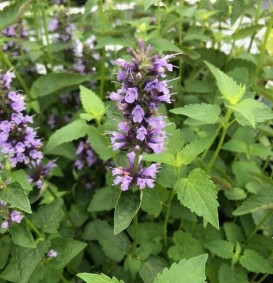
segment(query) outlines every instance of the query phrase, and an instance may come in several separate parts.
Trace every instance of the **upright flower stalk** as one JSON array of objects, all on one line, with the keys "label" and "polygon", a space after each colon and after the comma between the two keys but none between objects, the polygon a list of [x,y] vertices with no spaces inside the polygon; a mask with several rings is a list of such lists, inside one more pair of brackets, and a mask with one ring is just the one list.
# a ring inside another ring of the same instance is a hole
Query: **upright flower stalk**
[{"label": "upright flower stalk", "polygon": [[118,125],[119,131],[110,131],[112,148],[116,150],[128,151],[129,165],[127,168],[115,168],[111,171],[114,177],[114,185],[120,184],[122,190],[127,190],[131,188],[135,185],[141,189],[148,187],[153,189],[156,176],[159,169],[159,164],[155,163],[145,169],[141,164],[141,155],[143,152],[160,154],[164,149],[166,137],[166,132],[163,130],[166,125],[163,116],[157,114],[157,110],[161,103],[171,103],[171,93],[164,72],[173,70],[173,65],[167,62],[174,55],[167,55],[163,57],[156,55],[151,55],[152,50],[152,46],[148,45],[145,49],[144,41],[138,40],[138,49],[128,48],[127,52],[132,56],[132,60],[128,62],[122,59],[118,59],[115,63],[120,67],[117,74],[117,79],[121,84],[121,88],[115,92],[111,92],[109,96],[111,100],[115,101],[119,110],[123,116],[123,120]]}]

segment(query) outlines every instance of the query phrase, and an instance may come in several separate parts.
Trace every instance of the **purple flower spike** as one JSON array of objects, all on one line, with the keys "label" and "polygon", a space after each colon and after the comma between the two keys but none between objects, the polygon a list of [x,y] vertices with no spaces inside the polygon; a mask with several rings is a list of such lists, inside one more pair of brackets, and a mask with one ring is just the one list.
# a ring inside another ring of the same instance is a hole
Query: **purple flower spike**
[{"label": "purple flower spike", "polygon": [[138,105],[133,109],[132,113],[133,121],[135,123],[139,122],[137,123],[141,123],[144,117],[145,113],[143,109],[142,109],[140,105]]}]

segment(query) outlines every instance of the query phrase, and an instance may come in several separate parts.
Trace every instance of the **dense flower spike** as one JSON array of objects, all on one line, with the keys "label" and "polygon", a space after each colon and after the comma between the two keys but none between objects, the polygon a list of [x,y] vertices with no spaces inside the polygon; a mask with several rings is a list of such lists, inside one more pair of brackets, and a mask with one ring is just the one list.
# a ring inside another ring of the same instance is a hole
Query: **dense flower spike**
[{"label": "dense flower spike", "polygon": [[159,164],[155,163],[144,169],[140,163],[141,159],[140,157],[137,168],[137,172],[134,172],[135,168],[134,169],[135,163],[135,152],[131,152],[127,154],[127,156],[129,160],[129,166],[125,168],[121,167],[112,169],[112,175],[115,176],[114,182],[114,186],[120,184],[121,186],[121,190],[125,191],[127,190],[134,185],[137,185],[140,189],[144,189],[146,187],[153,188],[157,172],[158,172],[159,168]]},{"label": "dense flower spike", "polygon": [[8,157],[11,165],[14,169],[18,165],[26,165],[31,168],[34,169],[35,173],[31,173],[29,180],[33,182],[40,188],[42,184],[42,181],[46,175],[48,175],[51,168],[55,167],[55,162],[49,162],[44,168],[41,164],[43,157],[43,153],[41,152],[42,142],[37,136],[37,131],[29,125],[34,122],[32,117],[28,115],[24,115],[23,111],[27,108],[24,100],[24,96],[10,89],[10,83],[15,76],[12,72],[8,72],[5,74],[0,74],[0,152]]},{"label": "dense flower spike", "polygon": [[132,152],[128,154],[130,165],[128,168],[116,168],[111,171],[114,177],[114,185],[120,184],[122,190],[127,190],[134,185],[142,189],[148,187],[153,189],[155,179],[159,166],[158,164],[153,164],[147,168],[143,168],[139,163],[135,171],[133,167],[135,155],[134,151],[139,155],[143,152],[154,153],[158,154],[163,152],[167,133],[163,130],[166,125],[163,116],[157,115],[157,109],[162,102],[171,103],[171,93],[168,87],[167,80],[163,79],[165,76],[165,71],[172,71],[173,67],[167,60],[174,55],[168,55],[164,57],[157,55],[150,56],[152,48],[149,44],[145,49],[144,42],[140,40],[138,43],[138,50],[128,48],[128,53],[132,56],[132,60],[128,62],[122,59],[116,60],[116,63],[120,68],[117,75],[117,80],[121,83],[121,87],[115,92],[111,92],[109,96],[111,100],[115,101],[119,110],[123,115],[124,120],[118,124],[119,131],[111,131],[111,142],[113,150],[127,150]]},{"label": "dense flower spike", "polygon": [[2,213],[0,214],[4,215],[4,220],[1,224],[1,228],[3,229],[7,229],[13,224],[20,224],[24,217],[24,215],[20,212],[19,211],[10,209],[8,205],[5,201],[1,200],[0,201],[0,210]]},{"label": "dense flower spike", "polygon": [[84,141],[80,141],[76,151],[77,159],[74,163],[75,168],[78,170],[80,170],[84,168],[85,167],[90,167],[96,163],[97,159],[97,158],[88,141],[86,140]]},{"label": "dense flower spike", "polygon": [[121,83],[121,88],[116,92],[112,92],[109,96],[111,100],[116,101],[119,109],[124,114],[124,120],[123,124],[119,126],[121,133],[113,132],[111,140],[113,149],[133,150],[136,145],[140,147],[142,151],[160,153],[164,150],[164,145],[166,134],[163,129],[166,125],[163,116],[157,116],[157,109],[162,102],[171,103],[171,93],[166,80],[162,79],[165,75],[165,70],[172,71],[173,67],[167,60],[173,56],[171,54],[161,58],[159,55],[149,56],[152,48],[149,44],[145,50],[143,41],[139,41],[137,52],[129,47],[128,52],[133,58],[130,62],[120,59],[116,60],[116,64],[120,67],[117,78]]}]

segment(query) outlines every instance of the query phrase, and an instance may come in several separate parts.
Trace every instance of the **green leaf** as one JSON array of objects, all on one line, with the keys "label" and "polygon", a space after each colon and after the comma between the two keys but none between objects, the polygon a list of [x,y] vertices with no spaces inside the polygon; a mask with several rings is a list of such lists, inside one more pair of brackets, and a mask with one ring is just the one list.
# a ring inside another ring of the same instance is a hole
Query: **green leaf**
[{"label": "green leaf", "polygon": [[86,18],[89,14],[91,12],[91,8],[94,6],[95,2],[95,0],[88,0],[85,4],[84,8],[83,19],[87,19]]},{"label": "green leaf", "polygon": [[32,85],[30,90],[31,94],[35,97],[40,97],[48,95],[61,90],[68,87],[75,86],[76,86],[91,79],[90,76],[84,76],[79,74],[73,73],[56,73],[52,74],[49,74],[39,77]]},{"label": "green leaf", "polygon": [[94,240],[99,241],[103,251],[107,257],[115,261],[121,261],[124,257],[127,250],[129,246],[129,242],[128,238],[125,233],[120,233],[114,236],[113,229],[106,221],[98,220],[94,220],[86,225],[84,231],[83,235],[83,239],[88,240]]},{"label": "green leaf", "polygon": [[144,161],[157,162],[167,164],[175,167],[176,163],[174,155],[168,152],[164,152],[160,154],[144,154],[143,159]]},{"label": "green leaf", "polygon": [[223,151],[224,150],[235,152],[242,153],[247,153],[248,151],[247,145],[242,141],[234,139],[231,140],[225,143],[222,147]]},{"label": "green leaf", "polygon": [[229,191],[225,191],[224,193],[227,198],[227,199],[232,200],[242,200],[246,198],[247,196],[247,195],[243,189],[235,187],[236,188],[231,188],[233,189]]},{"label": "green leaf", "polygon": [[258,210],[265,209],[272,209],[273,207],[273,187],[269,185],[264,185],[262,189],[255,195],[249,198],[245,201],[233,212],[233,215],[244,215]]},{"label": "green leaf", "polygon": [[137,213],[141,205],[142,199],[142,192],[136,191],[138,192],[132,192],[134,191],[131,190],[127,191],[121,192],[116,204],[115,208],[114,221],[114,234],[116,235],[125,229],[129,226],[132,220]]},{"label": "green leaf", "polygon": [[152,256],[147,259],[147,260],[143,262],[139,271],[139,274],[144,283],[153,283],[156,277],[167,265],[167,264],[163,259],[159,257]]},{"label": "green leaf", "polygon": [[208,137],[210,138],[205,138],[196,140],[186,145],[182,150],[178,152],[176,160],[176,166],[179,167],[182,165],[187,165],[191,163],[197,156],[210,146],[213,137]]},{"label": "green leaf", "polygon": [[5,201],[11,205],[12,207],[20,209],[28,213],[32,213],[30,205],[28,198],[25,193],[23,189],[20,187],[18,183],[11,183],[11,184],[7,186],[7,187],[0,191],[0,199]]},{"label": "green leaf", "polygon": [[96,119],[100,121],[101,117],[104,115],[105,111],[105,107],[102,101],[93,91],[86,88],[82,86],[80,86],[80,97],[82,105],[85,111]]},{"label": "green leaf", "polygon": [[245,270],[241,268],[235,266],[231,267],[232,266],[225,263],[222,263],[219,270],[219,283],[246,283],[247,281],[247,274]]},{"label": "green leaf", "polygon": [[249,271],[256,273],[266,273],[273,274],[273,269],[269,263],[269,261],[262,256],[256,252],[252,250],[248,249],[245,249],[242,257],[240,257],[239,261],[241,265]]},{"label": "green leaf", "polygon": [[218,212],[217,208],[219,205],[217,201],[217,192],[216,188],[214,184],[204,170],[197,168],[189,173],[188,178],[182,178],[176,183],[175,188],[177,192],[178,198],[182,204],[187,207],[193,212],[194,212],[199,216],[201,216],[219,230]]},{"label": "green leaf", "polygon": [[243,242],[245,239],[245,237],[243,233],[242,228],[234,223],[230,222],[225,222],[224,225],[223,225],[227,240],[230,242],[233,242],[231,243],[236,244],[236,242]]},{"label": "green leaf", "polygon": [[179,283],[183,282],[184,283],[205,283],[206,281],[205,270],[205,266],[208,255],[206,254],[189,259],[189,260],[182,259],[177,265],[177,263],[173,263],[169,269],[165,268],[161,274],[157,275],[156,279],[155,279],[154,283],[167,283],[165,282]]},{"label": "green leaf", "polygon": [[23,190],[28,191],[26,192],[32,191],[32,187],[29,181],[28,180],[28,176],[26,172],[24,170],[20,169],[12,172],[12,179],[17,182],[19,183]]},{"label": "green leaf", "polygon": [[87,245],[86,243],[71,239],[67,238],[54,238],[52,241],[51,245],[51,249],[53,249],[57,251],[58,255],[57,257],[51,259],[49,263],[47,264],[52,268],[57,269],[61,269],[65,267],[68,263],[82,251]]},{"label": "green leaf", "polygon": [[0,239],[0,245],[1,249],[0,258],[0,270],[1,270],[5,267],[8,260],[11,249],[11,241],[9,236],[7,235],[2,235]]},{"label": "green leaf", "polygon": [[45,254],[48,250],[50,244],[46,241],[44,241],[39,243],[35,249],[23,248],[19,248],[18,251],[17,257],[19,273],[19,282],[22,283],[29,283],[29,279],[31,275]]},{"label": "green leaf", "polygon": [[48,153],[55,149],[58,146],[65,143],[73,141],[85,136],[88,132],[89,131],[89,127],[86,123],[85,121],[79,119],[74,121],[67,125],[59,129],[51,135],[48,142],[45,147],[45,152]]},{"label": "green leaf", "polygon": [[204,103],[200,104],[193,104],[185,105],[184,107],[176,108],[169,111],[172,113],[182,115],[192,118],[196,120],[204,122],[204,124],[213,124],[217,122],[221,111],[219,106],[214,104],[207,104]]},{"label": "green leaf", "polygon": [[106,276],[106,275],[101,273],[100,275],[98,274],[83,273],[79,273],[78,272],[77,277],[81,278],[84,282],[89,283],[124,283],[124,281],[123,280],[119,280],[115,277],[109,278],[111,277]]},{"label": "green leaf", "polygon": [[141,209],[146,212],[154,216],[154,217],[158,217],[160,214],[162,210],[162,205],[167,199],[169,195],[168,191],[164,188],[161,188],[160,187],[150,190],[144,190],[143,193],[143,197],[141,205]]},{"label": "green leaf", "polygon": [[176,231],[174,234],[173,239],[173,243],[174,241],[175,245],[170,247],[168,251],[168,256],[175,261],[178,261],[184,258],[187,259],[200,255],[204,252],[200,244],[192,235],[188,233],[184,233],[183,231]]},{"label": "green leaf", "polygon": [[93,126],[89,126],[88,131],[88,140],[90,143],[93,150],[99,155],[100,159],[104,160],[105,161],[113,157],[115,155],[114,154],[109,141],[102,132]]},{"label": "green leaf", "polygon": [[[155,37],[157,38],[152,38],[148,40],[148,43],[152,45],[154,49],[162,52],[166,51],[179,52],[183,51],[169,40],[162,38]],[[146,3],[146,0],[145,1]]]},{"label": "green leaf", "polygon": [[238,40],[244,38],[249,37],[258,31],[262,28],[263,28],[263,25],[261,25],[257,24],[257,25],[248,26],[237,30],[232,34],[232,38],[235,40]]},{"label": "green leaf", "polygon": [[35,248],[36,246],[32,235],[28,228],[24,222],[19,223],[21,224],[13,224],[9,229],[10,234],[12,235],[12,239],[13,241],[16,245],[28,248]]},{"label": "green leaf", "polygon": [[205,62],[208,67],[214,76],[216,80],[216,83],[219,89],[225,100],[229,101],[230,105],[235,105],[240,101],[243,96],[245,92],[245,86],[238,85],[233,79],[224,73],[219,69],[207,62]]},{"label": "green leaf", "polygon": [[227,259],[231,259],[233,255],[233,253],[234,245],[230,242],[223,240],[214,240],[209,242],[204,245],[210,252],[222,258]]},{"label": "green leaf", "polygon": [[266,122],[265,121],[273,119],[273,113],[271,109],[264,104],[253,99],[244,99],[236,105],[230,108],[234,110],[235,112],[235,116],[238,123],[244,126],[249,125],[251,125],[254,129],[256,125],[258,123]]},{"label": "green leaf", "polygon": [[17,0],[13,3],[11,4],[6,7],[2,10],[0,12],[0,29],[2,29],[9,26],[15,22],[24,12],[32,1],[31,0],[25,1],[27,0]]},{"label": "green leaf", "polygon": [[101,188],[95,192],[87,210],[87,211],[92,212],[104,211],[108,211],[114,208],[117,200],[119,196],[119,191],[114,189],[115,188]]},{"label": "green leaf", "polygon": [[37,228],[42,229],[44,232],[49,233],[57,233],[61,222],[64,215],[62,209],[63,204],[63,200],[61,199],[57,199],[50,204],[40,207],[38,211],[33,217],[33,222]]}]

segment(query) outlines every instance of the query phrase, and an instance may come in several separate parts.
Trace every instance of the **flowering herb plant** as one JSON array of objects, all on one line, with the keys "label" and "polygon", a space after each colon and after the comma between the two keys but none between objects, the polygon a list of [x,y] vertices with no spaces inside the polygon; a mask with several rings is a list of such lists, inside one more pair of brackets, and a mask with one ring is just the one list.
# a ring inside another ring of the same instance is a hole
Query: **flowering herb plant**
[{"label": "flowering herb plant", "polygon": [[0,267],[0,282],[31,283],[85,282],[90,283],[180,283],[184,282],[199,283],[268,283],[273,281],[273,225],[272,145],[273,17],[271,1],[251,0],[217,1],[129,1],[17,0],[0,3]]}]

